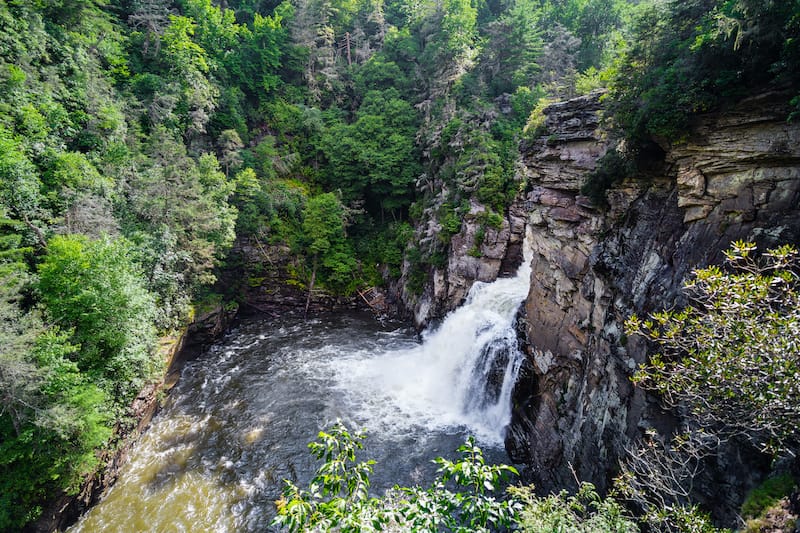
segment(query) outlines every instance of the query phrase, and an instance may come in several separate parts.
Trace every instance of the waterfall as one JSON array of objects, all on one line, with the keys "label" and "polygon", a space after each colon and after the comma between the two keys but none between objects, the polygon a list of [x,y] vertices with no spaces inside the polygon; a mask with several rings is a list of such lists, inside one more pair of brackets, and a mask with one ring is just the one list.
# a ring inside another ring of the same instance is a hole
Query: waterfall
[{"label": "waterfall", "polygon": [[396,433],[422,426],[432,430],[451,428],[465,429],[487,443],[498,444],[502,442],[504,430],[511,417],[511,394],[524,356],[518,349],[514,323],[518,308],[527,295],[530,282],[530,246],[526,236],[524,261],[514,277],[498,279],[491,283],[475,282],[463,305],[447,315],[439,327],[423,333],[421,343],[378,354],[363,352],[332,361],[330,368],[337,386],[351,396],[356,420],[360,419],[370,428]]},{"label": "waterfall", "polygon": [[522,358],[518,350],[514,324],[515,313],[528,292],[531,260],[528,256],[515,277],[474,285],[463,306],[449,314],[439,327],[423,333],[422,342],[411,328],[381,325],[365,315],[343,313],[307,321],[266,318],[245,320],[224,339],[185,366],[180,380],[146,433],[135,446],[114,487],[75,527],[74,532],[191,530],[199,524],[216,531],[266,531],[283,488],[281,479],[295,479],[303,486],[317,468],[306,447],[319,429],[327,427],[338,417],[353,427],[366,427],[368,434],[366,456],[381,463],[371,481],[376,494],[395,485],[423,484],[434,477],[433,457],[451,456],[467,432],[480,439],[488,461],[499,462],[504,428],[510,420],[510,396]]}]

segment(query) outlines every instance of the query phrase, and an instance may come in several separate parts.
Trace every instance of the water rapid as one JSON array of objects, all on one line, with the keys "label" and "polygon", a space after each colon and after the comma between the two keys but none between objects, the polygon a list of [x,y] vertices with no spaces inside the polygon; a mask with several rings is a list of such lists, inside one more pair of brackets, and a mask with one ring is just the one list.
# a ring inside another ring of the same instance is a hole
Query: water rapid
[{"label": "water rapid", "polygon": [[528,292],[530,281],[530,258],[527,254],[515,277],[499,279],[491,283],[475,282],[464,304],[447,316],[438,328],[423,333],[421,343],[380,354],[358,352],[326,362],[324,366],[334,378],[336,386],[348,400],[352,410],[368,427],[380,431],[437,431],[449,428],[463,428],[483,442],[498,445],[502,444],[505,427],[510,420],[511,394],[523,357],[518,348],[515,319],[518,308]]},{"label": "water rapid", "polygon": [[75,532],[202,531],[267,531],[285,478],[306,485],[317,466],[305,446],[321,430],[340,418],[351,427],[366,428],[368,437],[363,457],[377,460],[372,487],[377,494],[393,485],[427,484],[436,472],[430,460],[438,456],[454,457],[454,451],[470,433],[478,437],[490,462],[508,462],[502,447],[503,430],[510,417],[510,395],[522,357],[517,348],[514,319],[518,307],[527,293],[530,273],[528,257],[516,276],[488,284],[476,283],[463,306],[447,316],[440,326],[419,336],[405,324],[395,322],[379,323],[368,314],[342,313],[306,321],[252,318],[244,321],[217,344],[183,368],[181,378],[147,431],[133,449],[116,485],[71,529]]}]

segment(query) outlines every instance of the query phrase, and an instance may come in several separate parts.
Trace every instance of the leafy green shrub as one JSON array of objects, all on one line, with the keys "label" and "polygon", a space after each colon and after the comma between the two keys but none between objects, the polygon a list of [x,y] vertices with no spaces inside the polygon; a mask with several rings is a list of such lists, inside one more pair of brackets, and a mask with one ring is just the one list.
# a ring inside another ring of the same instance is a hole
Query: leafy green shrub
[{"label": "leafy green shrub", "polygon": [[541,98],[533,108],[530,113],[523,131],[523,135],[525,139],[532,140],[547,134],[546,121],[546,116],[543,111],[556,100],[549,98]]},{"label": "leafy green shrub", "polygon": [[413,236],[414,231],[412,226],[407,222],[391,223],[388,228],[382,230],[373,235],[359,240],[360,247],[357,252],[363,263],[377,263],[388,266],[390,275],[395,278],[400,278],[405,251]]},{"label": "leafy green shrub", "polygon": [[501,214],[491,210],[487,210],[478,214],[478,219],[481,223],[486,225],[499,231],[503,226],[504,218]]},{"label": "leafy green shrub", "polygon": [[480,202],[496,211],[504,211],[507,205],[513,197],[514,192],[510,186],[510,181],[507,177],[506,170],[503,165],[500,164],[486,168],[476,193],[476,197]]},{"label": "leafy green shrub", "polygon": [[97,466],[96,448],[105,444],[110,436],[112,424],[108,395],[80,371],[74,359],[79,347],[72,342],[70,331],[46,325],[36,310],[25,312],[21,307],[23,286],[28,277],[16,267],[0,263],[0,388],[3,392],[0,406],[0,531],[18,530],[41,513],[41,503],[57,489],[74,493],[85,475]]},{"label": "leafy green shrub", "polygon": [[515,90],[511,98],[511,104],[515,115],[515,119],[523,125],[527,120],[543,95],[542,89],[538,86],[533,90],[526,86],[518,86]]},{"label": "leafy green shrub", "polygon": [[575,89],[578,94],[583,95],[589,94],[591,92],[605,87],[608,81],[605,77],[604,72],[598,70],[593,66],[578,75],[575,81]]},{"label": "leafy green shrub", "polygon": [[445,207],[444,212],[440,219],[440,222],[442,226],[442,231],[448,235],[448,237],[456,234],[460,232],[462,223],[462,220],[457,210]]},{"label": "leafy green shrub", "polygon": [[133,251],[127,241],[104,239],[93,241],[81,236],[55,236],[48,244],[47,254],[39,267],[40,280],[37,287],[48,318],[63,328],[74,332],[73,341],[80,346],[78,366],[104,384],[110,394],[121,403],[125,403],[135,395],[146,380],[160,367],[151,355],[155,340],[154,319],[155,301],[144,285],[144,277],[132,259]]},{"label": "leafy green shrub", "polygon": [[[564,491],[547,496],[537,496],[532,486],[511,486],[502,497],[497,492],[510,474],[518,474],[512,466],[487,464],[480,449],[471,437],[458,450],[461,458],[451,461],[440,457],[433,461],[440,466],[429,488],[395,486],[380,497],[370,495],[370,478],[376,463],[370,460],[362,462],[357,455],[363,448],[364,432],[350,432],[340,421],[329,430],[320,432],[317,441],[308,444],[312,454],[323,462],[305,490],[286,480],[282,498],[276,502],[277,514],[272,525],[283,526],[291,532],[324,531],[358,532],[383,531],[409,531],[423,533],[465,533],[514,530],[529,533],[639,533],[640,527],[615,497],[602,498],[591,483],[583,483],[574,495]],[[692,506],[666,509],[663,514],[679,527],[676,532],[719,533],[705,516]]]},{"label": "leafy green shrub", "polygon": [[509,473],[517,473],[512,466],[486,464],[481,450],[470,437],[459,449],[461,459],[453,462],[439,457],[435,462],[439,465],[438,476],[429,488],[396,486],[382,498],[369,496],[370,477],[375,461],[358,461],[356,453],[363,448],[364,432],[352,433],[340,422],[328,431],[319,432],[318,441],[309,444],[310,451],[316,458],[325,461],[309,484],[308,490],[300,489],[287,479],[283,497],[277,503],[278,514],[273,524],[287,527],[290,532],[311,531],[325,531],[360,532],[392,530],[427,532],[451,531],[456,532],[487,532],[512,525],[519,505],[516,501],[495,499],[493,493]]},{"label": "leafy green shrub", "polygon": [[661,352],[638,370],[634,379],[639,386],[658,392],[668,406],[683,409],[699,427],[713,428],[721,436],[736,435],[769,452],[795,451],[800,443],[797,429],[800,425],[800,354],[797,337],[800,326],[800,260],[796,248],[785,246],[771,250],[757,258],[753,243],[736,242],[726,254],[731,274],[716,266],[695,270],[693,279],[684,285],[693,303],[684,310],[659,312],[644,322],[634,315],[626,323],[626,333],[640,335],[659,344]]},{"label": "leafy green shrub", "polygon": [[569,495],[566,490],[546,497],[536,497],[532,486],[509,488],[509,492],[522,501],[523,506],[519,516],[518,526],[520,531],[531,533],[555,532],[564,533],[638,533],[640,529],[634,520],[627,513],[620,503],[610,497],[605,499],[601,498],[592,484],[583,482],[575,495]]},{"label": "leafy green shrub", "polygon": [[[463,216],[469,210],[468,202],[464,202],[462,206],[455,206],[450,203],[445,203],[441,205],[437,212],[438,219],[441,226],[441,230],[436,236],[440,244],[445,247],[450,243],[452,236],[458,234],[462,228]],[[433,253],[437,250],[431,250],[428,254],[428,260]]]},{"label": "leafy green shrub", "polygon": [[[476,257],[480,257],[480,249],[483,244],[485,239],[486,231],[484,227],[480,226],[476,232],[474,238],[473,248],[470,250],[469,254]],[[475,251],[473,254],[473,250]]]}]

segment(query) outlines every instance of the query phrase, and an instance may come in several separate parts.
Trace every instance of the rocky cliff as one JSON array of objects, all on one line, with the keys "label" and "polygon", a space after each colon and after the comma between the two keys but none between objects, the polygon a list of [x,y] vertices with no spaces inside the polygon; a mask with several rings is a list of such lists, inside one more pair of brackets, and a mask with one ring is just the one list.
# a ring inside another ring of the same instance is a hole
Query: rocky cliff
[{"label": "rocky cliff", "polygon": [[[547,133],[523,149],[530,187],[525,200],[527,219],[533,230],[532,281],[522,324],[529,364],[522,373],[516,391],[514,418],[508,432],[507,447],[513,460],[529,465],[528,476],[543,489],[573,485],[573,470],[579,478],[605,486],[624,450],[648,427],[667,432],[673,423],[654,400],[631,386],[629,379],[635,366],[646,358],[646,347],[635,339],[627,340],[623,333],[623,321],[633,313],[644,314],[681,303],[681,284],[693,268],[721,261],[721,253],[735,239],[755,240],[761,247],[800,242],[800,125],[787,123],[783,95],[763,94],[717,114],[699,117],[690,138],[675,146],[666,146],[648,165],[649,170],[607,191],[608,210],[598,210],[578,192],[586,176],[611,146],[598,128],[599,93],[552,105],[545,110]],[[747,480],[725,489],[731,501],[739,497]]]},{"label": "rocky cliff", "polygon": [[[525,233],[526,216],[522,202],[516,202],[511,206],[507,215],[496,228],[487,224],[482,219],[488,209],[473,200],[468,213],[463,218],[459,232],[451,237],[447,262],[440,268],[433,268],[421,294],[414,294],[409,288],[410,264],[406,262],[403,275],[393,288],[392,292],[405,309],[409,310],[417,327],[423,327],[433,320],[441,319],[464,301],[475,281],[490,282],[501,276],[514,275],[522,259],[522,245]],[[418,229],[416,238],[420,242],[437,238],[444,231],[431,214],[424,218],[429,222]],[[479,232],[483,235],[479,240],[475,238]]]}]

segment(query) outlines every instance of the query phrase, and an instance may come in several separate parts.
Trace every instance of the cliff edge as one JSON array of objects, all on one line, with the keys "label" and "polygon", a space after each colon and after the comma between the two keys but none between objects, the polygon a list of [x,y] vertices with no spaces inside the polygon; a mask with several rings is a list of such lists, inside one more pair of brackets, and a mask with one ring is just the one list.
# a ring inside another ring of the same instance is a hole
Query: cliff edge
[{"label": "cliff edge", "polygon": [[[534,235],[531,285],[521,327],[529,363],[523,370],[514,396],[514,415],[505,442],[512,460],[528,465],[527,476],[543,490],[573,486],[573,475],[605,487],[626,449],[649,427],[668,434],[676,422],[659,408],[657,400],[634,388],[629,379],[637,365],[647,358],[647,345],[624,336],[623,323],[633,312],[640,315],[682,304],[681,285],[693,269],[722,261],[722,253],[734,239],[753,240],[763,249],[780,244],[800,242],[800,125],[786,123],[785,99],[772,92],[743,101],[727,111],[698,117],[690,136],[680,145],[666,146],[648,162],[647,170],[607,190],[608,209],[598,210],[579,190],[606,150],[615,149],[600,129],[601,95],[597,93],[549,106],[545,111],[547,132],[524,147],[524,162],[530,187],[523,204]],[[748,485],[747,476],[736,470],[735,459],[719,458],[728,472],[724,497],[733,505]]]}]

